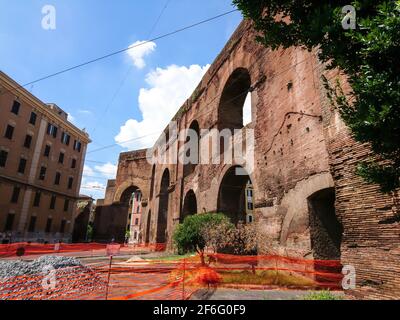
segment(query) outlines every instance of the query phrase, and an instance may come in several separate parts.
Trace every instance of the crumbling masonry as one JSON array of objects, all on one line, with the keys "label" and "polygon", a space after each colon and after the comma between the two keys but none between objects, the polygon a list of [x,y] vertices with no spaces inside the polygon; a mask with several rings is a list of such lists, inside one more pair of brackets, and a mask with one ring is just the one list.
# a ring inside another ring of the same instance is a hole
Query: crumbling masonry
[{"label": "crumbling masonry", "polygon": [[[167,143],[162,146],[162,138],[157,145],[163,147],[120,154],[117,178],[107,192],[105,205],[123,207],[124,194],[139,188],[143,195],[143,213],[140,239],[144,243],[167,243],[171,248],[171,235],[185,215],[203,212],[223,212],[233,217],[241,210],[244,186],[249,178],[254,187],[254,221],[262,232],[272,239],[281,254],[313,259],[340,259],[343,265],[354,265],[356,272],[357,287],[349,293],[361,298],[400,298],[400,241],[399,196],[381,194],[377,186],[367,184],[355,174],[356,163],[370,155],[368,147],[355,142],[327,97],[321,78],[324,69],[314,53],[295,48],[272,51],[255,42],[255,34],[250,23],[245,21],[241,24],[207,72],[193,94],[180,109],[174,119],[178,130],[191,128],[198,132],[204,129],[254,129],[254,167],[246,178],[234,175],[236,164],[204,164],[194,165],[149,163],[149,154],[179,150],[185,143],[172,133],[167,134]],[[247,92],[251,92],[251,104],[252,122],[243,128],[243,105]],[[332,71],[324,75],[330,80],[345,79],[338,72]],[[201,136],[202,141],[208,136]]]}]

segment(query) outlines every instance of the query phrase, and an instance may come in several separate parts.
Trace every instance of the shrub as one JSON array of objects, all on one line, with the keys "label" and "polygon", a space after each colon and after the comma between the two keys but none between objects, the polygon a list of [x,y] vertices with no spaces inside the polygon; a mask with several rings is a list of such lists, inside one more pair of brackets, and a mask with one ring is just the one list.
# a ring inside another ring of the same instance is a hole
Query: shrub
[{"label": "shrub", "polygon": [[178,226],[174,233],[173,238],[174,242],[177,247],[179,255],[195,251],[199,253],[202,260],[202,264],[204,265],[204,250],[208,244],[215,245],[214,241],[205,234],[207,234],[206,230],[212,230],[220,228],[223,224],[227,228],[233,228],[233,226],[225,215],[221,214],[206,213],[204,214],[199,214],[186,217],[183,223]]}]

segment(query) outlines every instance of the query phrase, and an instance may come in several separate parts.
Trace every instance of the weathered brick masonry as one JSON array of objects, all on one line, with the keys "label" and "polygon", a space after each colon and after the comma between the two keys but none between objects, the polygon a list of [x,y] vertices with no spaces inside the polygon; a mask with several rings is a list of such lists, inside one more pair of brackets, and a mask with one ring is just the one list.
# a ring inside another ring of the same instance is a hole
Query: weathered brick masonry
[{"label": "weathered brick masonry", "polygon": [[[357,289],[352,293],[367,298],[400,298],[400,283],[397,277],[400,270],[399,240],[400,228],[395,198],[381,194],[376,186],[367,185],[354,174],[355,163],[368,155],[368,147],[355,143],[335,110],[330,106],[321,82],[322,67],[314,53],[295,48],[273,51],[255,43],[255,34],[249,22],[243,22],[236,31],[203,78],[193,94],[180,109],[174,118],[177,130],[169,132],[167,142],[160,138],[154,148],[121,154],[115,188],[110,188],[107,197],[117,203],[132,189],[139,188],[143,194],[143,212],[141,238],[143,242],[167,242],[171,248],[172,231],[187,213],[221,211],[236,219],[234,208],[241,211],[245,178],[237,178],[233,173],[238,164],[200,164],[196,166],[185,166],[181,164],[150,164],[147,159],[182,148],[186,141],[178,138],[176,132],[189,128],[199,131],[203,129],[254,129],[254,169],[247,162],[243,165],[254,187],[255,220],[260,230],[272,240],[271,245],[282,254],[308,258],[341,259],[344,264],[354,264],[357,274]],[[251,92],[252,122],[244,127],[240,123],[246,92]],[[200,148],[208,141],[209,135],[201,134]]]}]

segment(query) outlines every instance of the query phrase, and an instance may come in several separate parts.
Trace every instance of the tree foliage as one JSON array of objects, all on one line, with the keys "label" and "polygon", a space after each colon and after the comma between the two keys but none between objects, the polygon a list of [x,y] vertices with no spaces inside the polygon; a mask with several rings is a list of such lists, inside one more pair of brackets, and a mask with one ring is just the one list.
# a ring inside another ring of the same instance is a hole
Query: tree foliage
[{"label": "tree foliage", "polygon": [[[326,64],[328,69],[340,68],[347,76],[353,92],[346,96],[338,83],[334,86],[327,84],[329,91],[345,122],[351,130],[355,139],[360,142],[369,144],[379,160],[374,157],[358,164],[358,172],[366,181],[380,184],[382,191],[389,192],[400,187],[400,36],[400,0],[394,0],[279,0],[233,0],[245,17],[253,20],[256,30],[260,31],[259,41],[266,46],[276,49],[280,47],[300,46],[311,50],[318,47],[319,59]],[[342,26],[343,15],[342,8],[346,5],[352,5],[356,10],[356,29],[345,30]]]},{"label": "tree foliage", "polygon": [[180,254],[197,251],[202,257],[207,244],[211,240],[203,235],[205,235],[204,230],[212,230],[216,229],[221,230],[221,228],[227,230],[234,227],[229,221],[229,220],[224,214],[216,213],[207,213],[203,214],[199,214],[186,217],[184,222],[177,227],[173,235],[174,242]]}]

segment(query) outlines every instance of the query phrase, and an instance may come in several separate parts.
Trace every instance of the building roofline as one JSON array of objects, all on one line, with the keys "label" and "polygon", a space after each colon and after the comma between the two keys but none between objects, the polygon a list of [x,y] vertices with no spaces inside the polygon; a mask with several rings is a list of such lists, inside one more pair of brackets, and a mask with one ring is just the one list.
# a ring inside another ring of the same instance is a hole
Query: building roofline
[{"label": "building roofline", "polygon": [[24,88],[9,76],[0,70],[0,79],[4,84],[4,88],[13,94],[20,98],[22,96],[25,100],[29,101],[31,105],[39,110],[46,117],[54,122],[59,123],[66,127],[72,133],[76,136],[80,138],[81,141],[87,144],[92,142],[89,137],[88,133],[85,132],[78,128],[67,120],[66,120],[49,109],[48,105],[32,94]]}]

